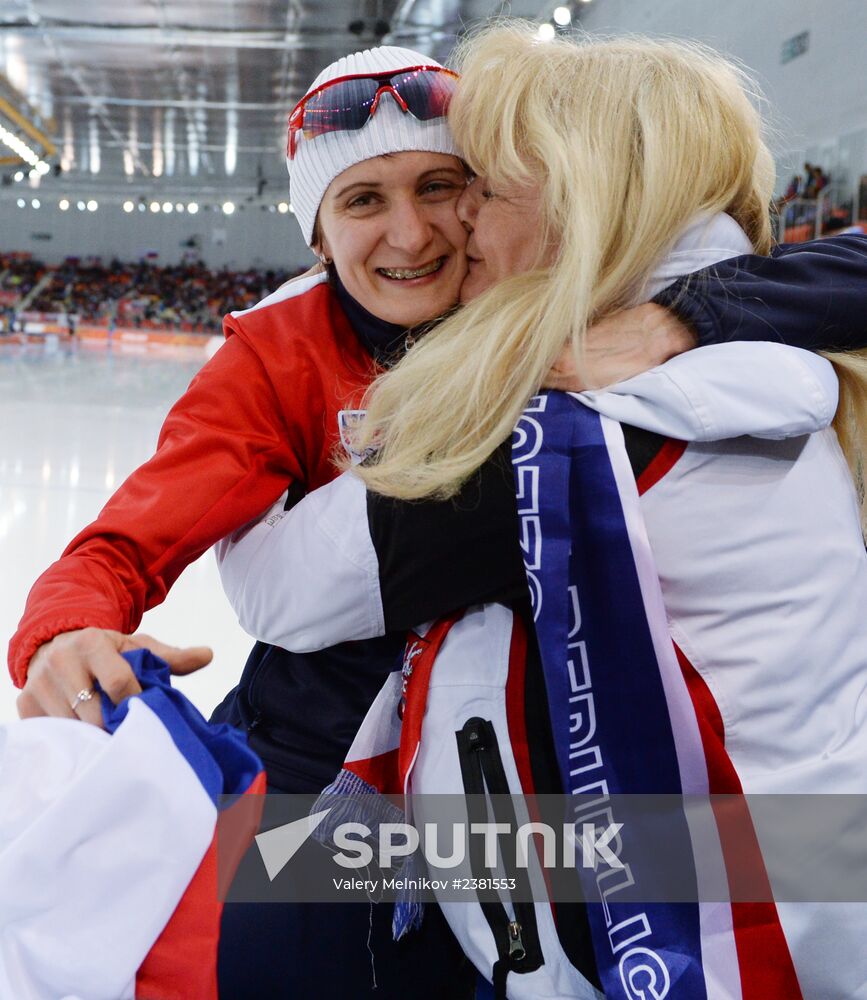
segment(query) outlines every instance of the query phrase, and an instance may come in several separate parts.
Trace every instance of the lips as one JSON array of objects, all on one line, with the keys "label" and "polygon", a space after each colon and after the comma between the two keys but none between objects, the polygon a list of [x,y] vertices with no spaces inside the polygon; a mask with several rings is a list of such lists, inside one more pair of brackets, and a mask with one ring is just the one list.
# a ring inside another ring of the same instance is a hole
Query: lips
[{"label": "lips", "polygon": [[417,268],[390,268],[380,267],[376,269],[378,273],[392,280],[411,280],[427,276],[440,270],[443,266],[446,260],[446,256],[441,256],[430,262]]}]

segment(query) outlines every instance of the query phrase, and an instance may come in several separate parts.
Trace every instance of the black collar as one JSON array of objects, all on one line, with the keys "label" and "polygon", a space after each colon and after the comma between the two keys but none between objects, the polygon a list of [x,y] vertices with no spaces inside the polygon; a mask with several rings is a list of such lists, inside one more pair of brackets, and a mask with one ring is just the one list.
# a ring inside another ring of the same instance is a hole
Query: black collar
[{"label": "black collar", "polygon": [[346,289],[332,264],[329,270],[330,282],[349,322],[363,346],[379,365],[385,365],[394,362],[396,356],[403,352],[408,331],[405,327],[382,320],[365,309]]}]

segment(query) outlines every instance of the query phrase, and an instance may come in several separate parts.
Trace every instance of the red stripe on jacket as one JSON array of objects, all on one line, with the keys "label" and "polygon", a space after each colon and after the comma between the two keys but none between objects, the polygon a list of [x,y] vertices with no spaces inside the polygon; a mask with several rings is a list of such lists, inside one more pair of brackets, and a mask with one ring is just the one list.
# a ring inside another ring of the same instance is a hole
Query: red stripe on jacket
[{"label": "red stripe on jacket", "polygon": [[709,792],[712,796],[731,795],[730,799],[712,801],[732,899],[754,896],[759,902],[731,902],[731,909],[743,1000],[800,1000],[802,995],[775,903],[766,901],[772,898],[770,885],[740,780],[725,747],[725,730],[720,710],[708,685],[676,643],[675,651],[695,710],[707,765]]}]

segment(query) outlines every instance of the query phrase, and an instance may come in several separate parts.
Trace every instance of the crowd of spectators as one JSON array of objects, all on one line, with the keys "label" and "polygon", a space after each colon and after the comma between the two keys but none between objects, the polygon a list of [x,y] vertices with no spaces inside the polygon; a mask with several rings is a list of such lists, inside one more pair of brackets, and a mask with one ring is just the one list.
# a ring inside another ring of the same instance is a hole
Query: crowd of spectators
[{"label": "crowd of spectators", "polygon": [[790,181],[781,200],[783,204],[795,199],[813,200],[817,198],[820,191],[829,185],[830,179],[821,166],[812,164],[808,161],[804,165],[804,174],[795,174]]},{"label": "crowd of spectators", "polygon": [[27,295],[43,277],[47,269],[45,264],[25,254],[8,254],[0,253],[0,299],[4,304],[23,297]]},{"label": "crowd of spectators", "polygon": [[774,205],[780,219],[780,234],[783,242],[805,238],[799,227],[808,226],[817,235],[835,232],[858,221],[853,218],[851,199],[847,204],[837,204],[834,198],[819,199],[820,194],[830,187],[830,177],[821,166],[805,161],[803,172],[792,176],[783,194],[775,200]]},{"label": "crowd of spectators", "polygon": [[28,312],[73,315],[82,323],[139,328],[164,328],[198,332],[219,332],[223,315],[230,311],[248,308],[296,273],[280,269],[235,271],[210,269],[198,260],[171,266],[161,266],[147,260],[132,264],[114,260],[106,264],[98,259],[68,258],[60,267],[48,268],[41,262],[18,255],[0,255],[0,291],[7,289],[7,298],[15,295],[19,306],[42,278],[49,277],[27,306]]}]

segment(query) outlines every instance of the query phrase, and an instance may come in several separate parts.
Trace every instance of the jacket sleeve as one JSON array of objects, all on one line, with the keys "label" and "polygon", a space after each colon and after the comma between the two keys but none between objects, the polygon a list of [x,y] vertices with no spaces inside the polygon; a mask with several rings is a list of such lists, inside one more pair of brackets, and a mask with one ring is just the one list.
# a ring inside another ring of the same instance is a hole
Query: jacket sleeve
[{"label": "jacket sleeve", "polygon": [[845,235],[775,248],[770,257],[751,255],[733,258],[678,280],[655,297],[654,301],[671,309],[696,331],[700,346],[736,340],[773,341],[810,350],[850,351],[867,347],[867,236]]},{"label": "jacket sleeve", "polygon": [[[260,520],[219,543],[216,549],[223,585],[244,629],[258,639],[297,652],[315,651],[340,642],[371,638],[389,631],[402,631],[475,603],[519,601],[527,597],[527,582],[520,551],[515,492],[507,442],[470,480],[453,500],[405,502],[366,492],[363,482],[349,471],[309,495],[287,512],[279,503]],[[304,577],[304,587],[288,588],[285,580]]]},{"label": "jacket sleeve", "polygon": [[[258,640],[299,653],[317,651],[340,642],[367,639],[386,634],[379,583],[378,562],[368,525],[365,484],[350,472],[345,472],[332,482],[314,491],[287,511],[282,498],[261,518],[218,542],[215,550],[223,587],[243,629]],[[304,580],[302,587],[287,586],[291,579]]]},{"label": "jacket sleeve", "polygon": [[70,543],[59,560],[40,576],[30,593],[20,625],[9,646],[9,669],[16,684],[23,685],[29,660],[40,645],[62,632],[89,626],[133,632],[145,611],[161,602],[181,571],[216,541],[264,511],[294,478],[303,477],[301,429],[287,427],[274,387],[260,359],[240,335],[230,337],[171,410],[161,430],[156,453],[121,485],[97,518]]}]

